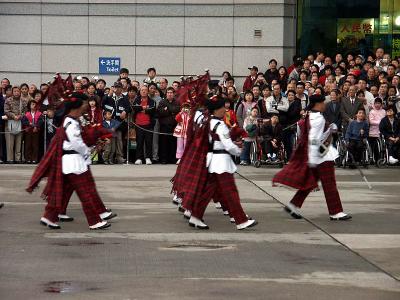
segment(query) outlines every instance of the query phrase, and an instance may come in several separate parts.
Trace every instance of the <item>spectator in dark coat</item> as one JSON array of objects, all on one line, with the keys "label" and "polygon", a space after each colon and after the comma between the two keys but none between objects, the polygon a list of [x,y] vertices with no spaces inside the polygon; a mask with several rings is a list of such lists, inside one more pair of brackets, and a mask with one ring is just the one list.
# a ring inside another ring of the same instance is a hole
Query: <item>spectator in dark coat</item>
[{"label": "spectator in dark coat", "polygon": [[107,110],[112,112],[112,118],[122,123],[118,128],[116,132],[117,137],[116,150],[116,157],[117,163],[121,164],[124,163],[123,153],[124,153],[123,141],[122,137],[127,133],[127,122],[123,122],[128,118],[128,115],[131,111],[131,107],[129,101],[126,96],[122,95],[122,84],[119,82],[114,82],[114,92],[112,96],[106,96],[103,101],[103,109]]},{"label": "spectator in dark coat", "polygon": [[386,116],[381,121],[379,127],[381,133],[384,137],[388,145],[389,157],[389,163],[392,164],[398,163],[399,159],[400,141],[400,120],[394,115],[395,109],[393,106],[388,106],[386,109]]},{"label": "spectator in dark coat", "polygon": [[[0,93],[0,132],[4,132],[5,130],[4,131],[5,120],[4,122],[5,117],[4,108],[5,100],[3,97],[2,93]],[[5,156],[5,145],[4,134],[0,133],[0,163],[4,163],[2,162],[6,159]]]},{"label": "spectator in dark coat", "polygon": [[[285,123],[281,125],[285,128],[288,126],[296,124],[300,118],[300,113],[302,109],[301,103],[300,99],[296,98],[296,92],[293,90],[289,90],[287,93],[287,98],[289,103],[289,107],[285,115]],[[283,142],[285,146],[287,157],[287,159],[290,159],[294,145],[294,140],[296,132],[296,125],[286,129],[282,132],[282,136]]]},{"label": "spectator in dark coat", "polygon": [[326,109],[324,113],[324,116],[330,124],[332,123],[336,124],[339,130],[340,130],[342,122],[341,107],[341,103],[339,100],[339,94],[338,90],[332,90],[330,94],[330,99],[331,101],[327,104]]},{"label": "spectator in dark coat", "polygon": [[265,72],[264,76],[268,84],[271,85],[272,81],[275,79],[277,80],[279,76],[279,73],[277,69],[277,62],[275,59],[271,59],[269,62],[269,69]]},{"label": "spectator in dark coat", "polygon": [[354,86],[350,86],[348,94],[348,96],[342,98],[341,107],[342,124],[344,127],[344,134],[346,130],[348,125],[348,124],[354,120],[355,116],[359,110],[363,108],[363,103],[356,99],[356,87]]},{"label": "spectator in dark coat", "polygon": [[161,100],[157,109],[160,126],[160,132],[165,134],[160,134],[160,160],[162,164],[172,163],[176,163],[176,157],[175,159],[176,149],[176,138],[172,135],[177,124],[175,119],[176,115],[180,112],[180,106],[178,102],[175,98],[175,91],[172,87],[168,87],[166,93],[166,99]]}]

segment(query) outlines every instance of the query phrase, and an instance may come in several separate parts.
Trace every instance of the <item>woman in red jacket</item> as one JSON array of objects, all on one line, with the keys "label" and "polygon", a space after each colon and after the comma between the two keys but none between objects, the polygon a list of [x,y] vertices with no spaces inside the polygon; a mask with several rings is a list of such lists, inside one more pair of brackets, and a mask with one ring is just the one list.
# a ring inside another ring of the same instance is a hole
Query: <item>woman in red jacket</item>
[{"label": "woman in red jacket", "polygon": [[40,129],[43,122],[42,117],[41,119],[42,114],[38,109],[38,103],[34,100],[29,100],[27,107],[27,111],[23,117],[22,124],[25,130],[24,143],[25,159],[27,163],[32,163],[36,164],[38,160],[39,139]]}]

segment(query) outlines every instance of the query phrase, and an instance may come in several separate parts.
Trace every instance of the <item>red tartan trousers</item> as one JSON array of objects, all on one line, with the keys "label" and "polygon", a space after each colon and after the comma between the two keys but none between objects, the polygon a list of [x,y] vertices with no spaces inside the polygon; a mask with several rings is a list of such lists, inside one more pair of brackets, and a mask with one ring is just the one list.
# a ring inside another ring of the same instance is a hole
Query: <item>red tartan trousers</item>
[{"label": "red tartan trousers", "polygon": [[[95,182],[92,174],[90,169],[89,168],[87,172],[84,173],[88,173],[87,178],[88,185],[89,185],[94,187],[94,191],[92,194],[92,198],[93,204],[98,214],[100,214],[106,212],[106,208],[97,191]],[[63,203],[64,204],[62,210],[61,209],[61,214],[66,214],[67,208],[71,197],[74,191],[73,189],[69,189],[68,191],[65,191],[65,195]]]},{"label": "red tartan trousers", "polygon": [[225,205],[229,212],[230,216],[235,219],[236,224],[241,224],[247,221],[248,219],[242,208],[240,201],[239,195],[234,179],[234,175],[229,173],[215,174],[217,173],[209,173],[208,176],[206,186],[204,192],[194,207],[191,215],[201,220],[208,205],[212,198],[218,199]]},{"label": "red tartan trousers", "polygon": [[[311,168],[316,180],[320,180],[323,188],[326,201],[328,208],[329,214],[333,215],[343,211],[343,210],[339,194],[337,188],[335,175],[334,162],[332,161],[327,161],[320,164],[315,168]],[[298,190],[297,192],[291,201],[291,203],[300,208],[306,198],[312,190]]]},{"label": "red tartan trousers", "polygon": [[[64,175],[63,192],[63,203],[68,203],[71,196],[74,191],[76,192],[81,202],[83,210],[86,216],[89,226],[90,226],[102,221],[99,215],[98,210],[98,196],[94,182],[93,178],[89,170],[79,175],[75,174],[70,174]],[[57,222],[59,211],[47,205],[45,209],[44,217],[48,219],[53,222]]]}]

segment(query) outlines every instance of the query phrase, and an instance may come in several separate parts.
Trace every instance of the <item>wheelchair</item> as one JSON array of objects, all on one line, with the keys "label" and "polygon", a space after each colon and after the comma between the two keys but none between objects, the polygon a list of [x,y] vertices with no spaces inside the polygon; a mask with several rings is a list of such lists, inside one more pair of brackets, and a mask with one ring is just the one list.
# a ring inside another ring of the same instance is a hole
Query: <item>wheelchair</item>
[{"label": "wheelchair", "polygon": [[283,167],[286,162],[286,152],[283,144],[281,141],[278,149],[277,158],[275,161],[270,161],[266,159],[266,155],[264,152],[264,143],[267,141],[263,141],[261,137],[256,137],[258,138],[254,141],[253,141],[250,147],[250,162],[254,167],[258,168],[262,165],[267,165]]},{"label": "wheelchair", "polygon": [[389,147],[386,140],[383,136],[380,136],[380,137],[377,142],[378,142],[379,159],[377,160],[376,165],[379,169],[380,168],[387,166],[396,166],[400,165],[400,163],[399,163],[392,165],[389,164]]},{"label": "wheelchair", "polygon": [[[349,167],[357,163],[357,162],[354,161],[354,157],[352,155],[349,151],[346,143],[343,137],[341,137],[339,142],[340,146],[340,151],[338,147],[339,155],[339,157],[341,165],[343,168]],[[367,139],[363,139],[363,148],[362,153],[361,160],[358,165],[365,167],[363,168],[368,168],[373,162],[373,153],[369,143]]]}]

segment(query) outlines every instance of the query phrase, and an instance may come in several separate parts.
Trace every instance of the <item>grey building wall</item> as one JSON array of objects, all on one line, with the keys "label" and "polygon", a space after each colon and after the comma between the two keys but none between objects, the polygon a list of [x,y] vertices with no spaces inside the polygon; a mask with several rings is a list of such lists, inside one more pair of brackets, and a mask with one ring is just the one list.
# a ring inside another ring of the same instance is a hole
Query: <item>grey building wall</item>
[{"label": "grey building wall", "polygon": [[[130,70],[132,78],[142,80],[148,67],[155,66],[160,76],[175,79],[184,74],[191,75],[203,73],[204,68],[210,68],[212,76],[218,78],[225,69],[238,78],[238,87],[248,72],[248,66],[258,65],[261,71],[265,71],[269,59],[276,58],[279,64],[288,64],[295,51],[296,0],[148,0],[144,1],[120,0],[23,0],[6,1],[0,0],[0,76],[9,78],[14,83],[29,82],[38,83],[50,80],[55,72],[93,75],[98,73],[98,56],[112,56],[121,57],[122,65]],[[257,29],[262,30],[262,37],[255,37],[253,32]],[[115,80],[115,76],[103,76],[110,81]]]}]

